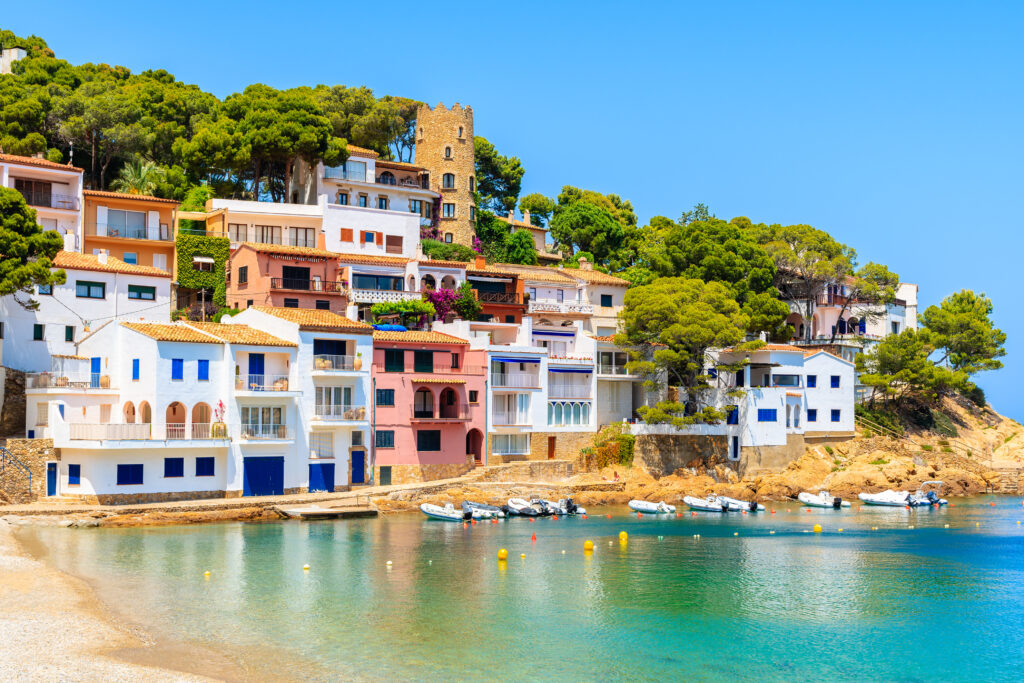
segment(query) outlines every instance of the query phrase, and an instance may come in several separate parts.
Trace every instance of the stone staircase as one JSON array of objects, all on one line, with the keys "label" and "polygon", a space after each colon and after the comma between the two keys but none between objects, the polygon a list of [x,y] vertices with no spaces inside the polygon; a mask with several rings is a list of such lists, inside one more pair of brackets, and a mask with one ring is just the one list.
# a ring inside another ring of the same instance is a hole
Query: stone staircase
[{"label": "stone staircase", "polygon": [[992,493],[1009,494],[1019,494],[1024,492],[1024,468],[1010,467],[996,467],[990,471],[998,476],[990,481],[988,488],[988,492]]}]

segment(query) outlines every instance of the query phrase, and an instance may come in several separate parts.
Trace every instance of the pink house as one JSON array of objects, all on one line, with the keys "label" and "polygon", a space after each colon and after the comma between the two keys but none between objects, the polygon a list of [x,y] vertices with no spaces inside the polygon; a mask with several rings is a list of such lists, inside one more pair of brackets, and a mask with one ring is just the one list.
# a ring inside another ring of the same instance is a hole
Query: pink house
[{"label": "pink house", "polygon": [[375,330],[373,337],[374,350],[372,367],[374,440],[373,440],[374,479],[382,485],[432,480],[457,476],[482,463],[486,425],[485,394],[486,351],[471,350],[466,340],[438,332]]}]

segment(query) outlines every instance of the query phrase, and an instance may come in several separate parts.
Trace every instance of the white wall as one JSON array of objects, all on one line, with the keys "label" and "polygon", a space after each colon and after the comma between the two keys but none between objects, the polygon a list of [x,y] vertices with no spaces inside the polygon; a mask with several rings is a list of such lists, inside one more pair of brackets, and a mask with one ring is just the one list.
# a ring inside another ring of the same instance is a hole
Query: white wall
[{"label": "white wall", "polygon": [[[805,432],[852,432],[855,427],[854,407],[855,403],[855,370],[853,364],[839,359],[824,351],[805,358],[805,375],[815,375],[817,379],[815,388],[806,388],[806,409],[817,409],[817,421],[805,423]],[[834,375],[840,376],[840,387],[836,389],[831,388],[830,378]],[[831,412],[834,408],[840,410],[841,419],[837,422],[831,421]]]},{"label": "white wall", "polygon": [[[59,469],[59,495],[86,495],[193,492],[225,490],[228,455],[225,447],[206,449],[165,447],[157,449],[147,448],[108,450],[62,448]],[[143,464],[143,485],[117,486],[117,464]],[[164,458],[184,458],[183,477],[164,478]],[[214,476],[196,477],[196,457],[215,457]],[[68,486],[68,467],[71,463],[80,465],[80,486]]]},{"label": "white wall", "polygon": [[[404,210],[385,210],[321,203],[323,214],[323,226],[326,248],[331,251],[343,253],[361,253],[369,255],[415,257],[419,242],[420,216],[407,211],[407,205]],[[386,235],[402,236],[402,252],[398,254],[389,254],[386,250],[386,238],[381,245],[360,242],[360,231],[382,232]],[[354,242],[341,242],[341,232],[342,228],[352,230]]]}]

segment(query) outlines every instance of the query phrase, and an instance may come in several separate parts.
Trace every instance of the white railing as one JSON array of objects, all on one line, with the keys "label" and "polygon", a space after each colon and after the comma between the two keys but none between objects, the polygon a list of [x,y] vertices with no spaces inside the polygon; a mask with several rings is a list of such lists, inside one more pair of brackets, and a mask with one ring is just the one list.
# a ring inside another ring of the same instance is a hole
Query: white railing
[{"label": "white railing", "polygon": [[632,374],[627,369],[625,365],[609,364],[598,364],[598,374],[611,375],[628,375]]},{"label": "white railing", "polygon": [[242,424],[239,430],[240,438],[244,440],[286,440],[292,438],[290,428],[286,425],[264,425]]},{"label": "white railing", "polygon": [[504,426],[522,426],[529,425],[531,420],[530,413],[514,411],[503,411],[497,410],[492,413],[492,424]]},{"label": "white railing", "polygon": [[236,380],[236,390],[243,391],[289,391],[289,379],[288,375],[272,375],[268,374],[256,375],[251,374],[239,376]]},{"label": "white railing", "polygon": [[548,300],[540,300],[530,299],[528,306],[529,313],[538,312],[568,313],[593,314],[593,306],[587,303],[567,302],[560,302]]},{"label": "white railing", "polygon": [[354,370],[356,357],[345,355],[318,354],[314,356],[314,370],[319,371],[347,371]]},{"label": "white railing", "polygon": [[153,424],[149,423],[100,423],[96,424],[76,423],[68,423],[70,440],[150,440],[161,441],[199,439],[228,439],[227,431],[225,425],[192,424],[190,430],[186,423]]},{"label": "white railing", "polygon": [[550,398],[587,399],[591,398],[591,388],[588,383],[587,385],[549,385],[548,394]]},{"label": "white railing", "polygon": [[98,373],[82,372],[76,373],[42,372],[40,373],[32,373],[27,375],[27,388],[31,389],[38,388],[61,388],[84,389],[108,389],[111,385],[111,380],[109,375]]},{"label": "white railing", "polygon": [[365,407],[359,406],[336,404],[317,404],[314,411],[317,418],[324,420],[357,421],[366,419],[366,411]]},{"label": "white railing", "polygon": [[422,298],[422,294],[416,291],[374,290],[360,289],[352,289],[351,292],[350,300],[359,303],[388,303],[399,302],[407,300],[418,300]]},{"label": "white railing", "polygon": [[491,380],[492,387],[511,388],[533,388],[541,386],[539,374],[527,373],[491,373]]}]

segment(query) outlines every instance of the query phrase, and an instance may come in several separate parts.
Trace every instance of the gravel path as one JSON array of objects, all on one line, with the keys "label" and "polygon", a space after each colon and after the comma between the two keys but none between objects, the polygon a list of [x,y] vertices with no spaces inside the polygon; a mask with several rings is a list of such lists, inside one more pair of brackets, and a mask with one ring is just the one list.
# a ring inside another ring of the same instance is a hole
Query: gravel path
[{"label": "gravel path", "polygon": [[94,596],[84,584],[28,556],[14,537],[8,524],[0,519],[0,681],[198,681],[212,680],[160,668],[135,664],[101,654],[123,648],[139,648],[146,644],[143,635],[132,633],[114,623],[104,612]]}]

